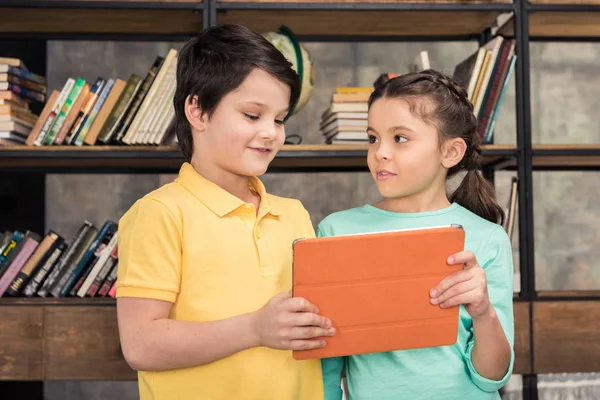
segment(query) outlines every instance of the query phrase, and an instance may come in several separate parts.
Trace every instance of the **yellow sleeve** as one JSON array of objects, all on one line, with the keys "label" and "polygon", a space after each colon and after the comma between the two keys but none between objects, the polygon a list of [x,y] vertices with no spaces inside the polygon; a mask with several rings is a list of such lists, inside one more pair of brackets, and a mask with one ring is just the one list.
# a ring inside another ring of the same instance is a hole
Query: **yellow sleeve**
[{"label": "yellow sleeve", "polygon": [[118,236],[118,250],[119,260],[116,297],[133,297],[154,299],[175,302],[180,289],[182,253],[182,242],[181,223],[163,203],[155,199],[149,198],[142,198],[135,203],[119,221]]},{"label": "yellow sleeve", "polygon": [[300,202],[301,213],[300,214],[301,238],[315,238],[316,236],[315,232],[310,216],[308,212]]}]

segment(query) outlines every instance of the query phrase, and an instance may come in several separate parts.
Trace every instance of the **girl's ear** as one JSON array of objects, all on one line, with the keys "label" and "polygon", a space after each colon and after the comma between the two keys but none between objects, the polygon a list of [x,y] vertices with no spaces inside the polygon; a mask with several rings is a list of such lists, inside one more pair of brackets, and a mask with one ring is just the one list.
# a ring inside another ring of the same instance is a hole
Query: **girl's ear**
[{"label": "girl's ear", "polygon": [[459,164],[462,160],[466,152],[467,146],[465,141],[461,138],[451,138],[447,139],[443,146],[442,153],[442,164],[445,168],[449,169]]},{"label": "girl's ear", "polygon": [[206,115],[202,111],[198,105],[198,96],[194,95],[194,96],[189,95],[186,99],[184,109],[186,117],[192,129],[198,132],[204,132],[206,128]]}]

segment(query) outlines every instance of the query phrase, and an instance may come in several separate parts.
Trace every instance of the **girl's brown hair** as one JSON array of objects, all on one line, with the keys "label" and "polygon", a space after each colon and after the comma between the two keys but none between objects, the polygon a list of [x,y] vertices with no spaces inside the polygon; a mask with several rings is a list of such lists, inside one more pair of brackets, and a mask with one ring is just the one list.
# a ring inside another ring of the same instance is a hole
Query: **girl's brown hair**
[{"label": "girl's brown hair", "polygon": [[456,138],[462,138],[466,144],[466,151],[462,160],[455,166],[449,169],[447,179],[462,170],[468,170],[460,185],[451,195],[449,200],[457,203],[489,221],[502,224],[504,220],[504,212],[495,199],[495,191],[493,185],[483,177],[478,170],[481,166],[481,157],[480,138],[477,132],[477,122],[472,104],[468,99],[467,91],[450,78],[434,70],[427,70],[422,72],[405,74],[387,81],[381,85],[377,85],[369,100],[369,109],[376,100],[383,98],[401,98],[408,101],[412,112],[417,113],[423,120],[436,126],[440,136],[440,147],[445,139]]}]

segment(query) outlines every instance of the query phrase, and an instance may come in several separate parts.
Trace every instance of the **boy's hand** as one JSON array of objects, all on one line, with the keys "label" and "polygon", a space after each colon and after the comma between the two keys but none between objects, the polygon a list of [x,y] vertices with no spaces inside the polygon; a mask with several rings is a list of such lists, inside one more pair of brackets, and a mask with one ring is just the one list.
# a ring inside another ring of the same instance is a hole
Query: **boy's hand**
[{"label": "boy's hand", "polygon": [[463,304],[468,313],[475,319],[489,314],[491,308],[488,294],[486,276],[485,270],[478,263],[472,251],[464,251],[454,254],[448,258],[448,264],[452,265],[459,264],[463,264],[463,269],[452,274],[441,281],[430,291],[431,303],[440,305],[440,307],[445,308]]},{"label": "boy's hand", "polygon": [[335,335],[335,329],[331,327],[331,320],[317,315],[318,309],[304,298],[292,298],[290,290],[273,297],[268,303],[255,313],[254,324],[254,329],[260,345],[276,349],[289,350],[306,350],[324,347],[326,341],[313,339],[320,337],[331,336]]}]

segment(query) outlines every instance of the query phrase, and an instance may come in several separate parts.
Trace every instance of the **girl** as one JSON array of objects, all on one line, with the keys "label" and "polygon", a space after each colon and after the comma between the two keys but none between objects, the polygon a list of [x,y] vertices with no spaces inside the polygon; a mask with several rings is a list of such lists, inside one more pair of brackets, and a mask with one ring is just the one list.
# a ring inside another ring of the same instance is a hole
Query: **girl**
[{"label": "girl", "polygon": [[[465,90],[442,74],[430,70],[397,77],[376,88],[369,101],[368,126],[369,141],[368,166],[383,199],[376,203],[332,214],[322,221],[317,232],[318,237],[453,224],[462,224],[466,234],[465,251],[449,256],[447,264],[462,264],[464,269],[448,276],[431,289],[429,295],[431,304],[444,308],[461,305],[458,338],[455,345],[324,359],[322,363],[326,400],[342,399],[340,380],[345,369],[350,399],[470,399],[500,399],[498,391],[510,377],[513,365],[513,271],[511,243],[502,227],[503,211],[495,201],[493,187],[478,171],[481,151],[477,134],[477,122]],[[466,174],[458,189],[448,198],[446,191],[446,180],[464,169]]]}]

